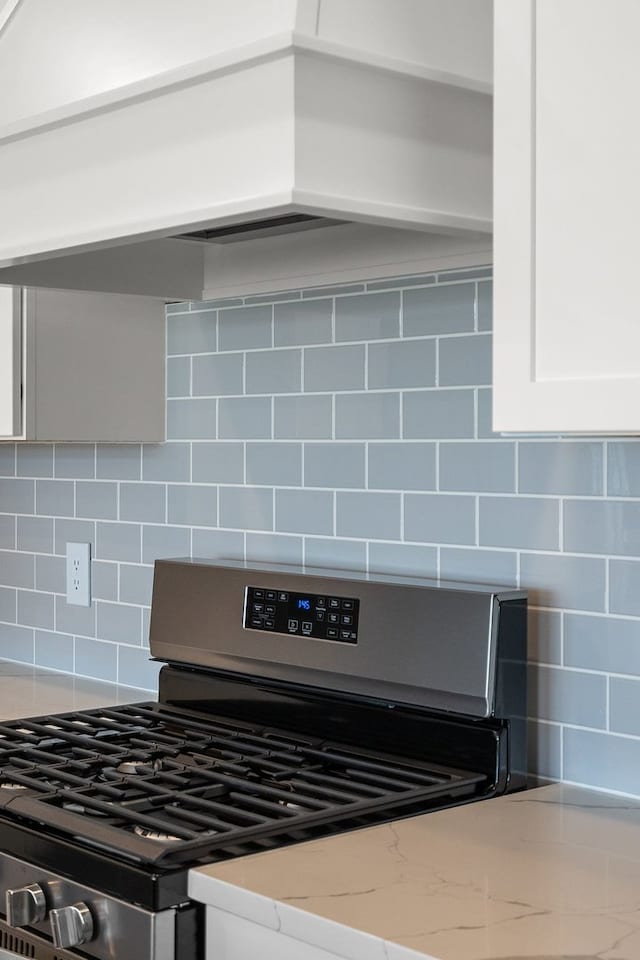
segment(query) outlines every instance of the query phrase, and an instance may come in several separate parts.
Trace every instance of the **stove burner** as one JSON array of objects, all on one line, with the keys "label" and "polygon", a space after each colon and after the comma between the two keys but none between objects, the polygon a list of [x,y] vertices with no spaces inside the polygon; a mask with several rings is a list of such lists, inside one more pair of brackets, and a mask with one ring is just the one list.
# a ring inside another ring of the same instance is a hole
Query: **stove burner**
[{"label": "stove burner", "polygon": [[153,842],[167,843],[168,842],[180,842],[180,838],[170,834],[163,833],[153,829],[137,825],[134,828],[134,833],[143,839],[147,839]]},{"label": "stove burner", "polygon": [[159,769],[159,765],[156,763],[151,763],[139,761],[129,761],[125,760],[116,767],[117,772],[126,775],[151,775]]},{"label": "stove burner", "polygon": [[27,789],[27,787],[23,785],[8,781],[0,782],[0,790],[11,791],[23,791]]}]

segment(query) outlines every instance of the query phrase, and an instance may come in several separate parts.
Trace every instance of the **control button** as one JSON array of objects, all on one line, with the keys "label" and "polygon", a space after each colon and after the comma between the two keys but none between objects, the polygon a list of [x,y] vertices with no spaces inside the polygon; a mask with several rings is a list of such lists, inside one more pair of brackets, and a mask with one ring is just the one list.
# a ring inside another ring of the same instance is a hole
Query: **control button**
[{"label": "control button", "polygon": [[344,615],[344,613],[341,617],[341,624],[351,626],[353,623],[353,616],[349,615]]},{"label": "control button", "polygon": [[302,629],[303,633],[311,633],[313,626],[312,622],[307,621],[303,621],[305,622],[302,622]]},{"label": "control button", "polygon": [[268,618],[264,620],[263,624],[266,629],[273,629],[274,627],[275,621],[272,619]]},{"label": "control button", "polygon": [[262,619],[259,617],[252,617],[250,621],[250,623],[251,627],[256,628],[261,628],[263,623]]},{"label": "control button", "polygon": [[257,614],[261,614],[262,613],[264,609],[264,605],[261,603],[253,603],[252,608],[253,612]]},{"label": "control button", "polygon": [[254,599],[264,599],[264,589],[254,588],[253,593]]},{"label": "control button", "polygon": [[332,639],[336,639],[338,636],[338,630],[335,628],[327,628],[327,638]]},{"label": "control button", "polygon": [[79,902],[73,905],[52,910],[50,914],[50,921],[54,945],[58,950],[78,946],[91,940],[94,934],[93,918],[89,909],[85,903]]},{"label": "control button", "polygon": [[324,621],[326,611],[322,609],[320,609],[315,611],[315,616],[316,620],[320,621]]},{"label": "control button", "polygon": [[329,607],[332,609],[339,609],[341,604],[341,603],[340,599],[334,598],[330,598],[329,601]]},{"label": "control button", "polygon": [[279,592],[278,595],[278,601],[281,602],[288,602],[289,598],[289,594],[286,592]]},{"label": "control button", "polygon": [[275,605],[269,605],[269,604],[265,606],[265,613],[269,616],[274,616],[276,612],[276,608]]},{"label": "control button", "polygon": [[335,613],[329,613],[328,616],[328,622],[332,624],[338,624],[340,619],[339,614]]},{"label": "control button", "polygon": [[46,914],[46,901],[43,889],[39,884],[35,883],[21,888],[7,890],[5,895],[6,903],[6,915],[8,925],[15,928],[21,928],[42,921]]},{"label": "control button", "polygon": [[322,608],[326,607],[326,598],[322,597],[316,597],[315,599],[316,605],[317,607],[321,607]]},{"label": "control button", "polygon": [[288,622],[288,630],[291,632],[297,632],[299,624],[298,620],[294,619],[289,619]]},{"label": "control button", "polygon": [[270,590],[266,591],[266,599],[269,601],[275,601],[277,596],[276,592],[274,591],[268,591]]},{"label": "control button", "polygon": [[342,608],[345,610],[353,610],[354,608],[354,601],[350,599],[346,599],[342,601]]},{"label": "control button", "polygon": [[347,630],[341,630],[340,633],[340,639],[344,641],[351,641],[351,631]]}]

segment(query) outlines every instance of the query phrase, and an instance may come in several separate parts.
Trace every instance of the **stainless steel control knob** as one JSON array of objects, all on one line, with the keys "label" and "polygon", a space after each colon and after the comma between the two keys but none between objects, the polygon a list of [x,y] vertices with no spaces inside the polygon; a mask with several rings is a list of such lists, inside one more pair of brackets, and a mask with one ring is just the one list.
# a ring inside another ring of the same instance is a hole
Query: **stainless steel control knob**
[{"label": "stainless steel control knob", "polygon": [[55,947],[62,949],[75,947],[91,940],[94,933],[94,924],[92,915],[86,904],[81,902],[72,905],[52,910],[49,915],[53,939]]},{"label": "stainless steel control knob", "polygon": [[47,908],[45,896],[43,889],[39,884],[33,884],[20,888],[6,890],[6,914],[7,922],[11,927],[20,928],[39,922],[45,919]]}]

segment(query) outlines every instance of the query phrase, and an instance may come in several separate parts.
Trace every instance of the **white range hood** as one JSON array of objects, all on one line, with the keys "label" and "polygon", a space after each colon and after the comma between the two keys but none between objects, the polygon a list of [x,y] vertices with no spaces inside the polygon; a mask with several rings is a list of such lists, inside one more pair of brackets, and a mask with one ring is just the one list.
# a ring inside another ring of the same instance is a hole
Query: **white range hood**
[{"label": "white range hood", "polygon": [[215,253],[230,241],[322,226],[333,233],[346,229],[326,222],[361,224],[476,240],[491,232],[491,0],[180,0],[0,0],[0,275],[0,282],[139,293],[178,299],[200,297],[219,258]]}]

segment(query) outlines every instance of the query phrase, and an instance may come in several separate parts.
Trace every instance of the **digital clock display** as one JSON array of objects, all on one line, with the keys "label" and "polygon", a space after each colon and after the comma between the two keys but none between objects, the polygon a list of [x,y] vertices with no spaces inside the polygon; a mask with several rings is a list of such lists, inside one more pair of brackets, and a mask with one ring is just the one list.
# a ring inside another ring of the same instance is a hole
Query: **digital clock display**
[{"label": "digital clock display", "polygon": [[302,610],[309,611],[311,608],[311,600],[307,598],[297,598],[297,609]]}]

